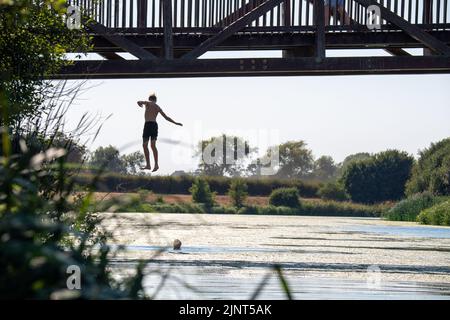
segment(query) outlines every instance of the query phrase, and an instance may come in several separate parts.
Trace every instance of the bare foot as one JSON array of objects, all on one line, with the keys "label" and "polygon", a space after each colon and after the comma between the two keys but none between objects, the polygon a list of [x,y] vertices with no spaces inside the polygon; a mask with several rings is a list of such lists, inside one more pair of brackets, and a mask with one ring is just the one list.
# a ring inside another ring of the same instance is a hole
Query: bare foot
[{"label": "bare foot", "polygon": [[154,169],[151,171],[153,172],[157,171],[159,168],[158,164],[155,164]]},{"label": "bare foot", "polygon": [[149,170],[152,168],[150,166],[146,166],[144,167],[140,167],[141,170]]}]

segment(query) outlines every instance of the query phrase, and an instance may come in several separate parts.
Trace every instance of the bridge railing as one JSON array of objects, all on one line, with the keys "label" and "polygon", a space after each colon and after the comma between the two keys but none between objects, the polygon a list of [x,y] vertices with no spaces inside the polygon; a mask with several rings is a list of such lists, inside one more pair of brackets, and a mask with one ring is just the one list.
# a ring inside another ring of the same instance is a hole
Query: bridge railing
[{"label": "bridge railing", "polygon": [[[175,33],[179,32],[188,33],[220,28],[228,25],[260,4],[264,0],[172,0],[172,24]],[[163,9],[162,2],[167,0],[68,0],[69,4],[78,6],[90,14],[92,18],[110,28],[127,29],[143,28],[150,29],[163,29]],[[285,0],[249,25],[245,32],[282,32],[286,31],[297,32],[306,32],[314,29],[314,0]],[[393,11],[411,23],[423,25],[428,29],[432,30],[443,29],[450,30],[449,18],[450,14],[450,0],[377,0],[377,2]],[[326,6],[328,21],[327,31],[344,31],[364,28],[367,24],[367,10],[357,2],[353,0],[343,0],[343,7],[346,14],[342,14],[338,8],[331,6]],[[382,29],[390,29],[389,24],[382,19]],[[148,30],[149,33],[162,31],[154,30]],[[336,0],[330,0],[331,4]]]}]

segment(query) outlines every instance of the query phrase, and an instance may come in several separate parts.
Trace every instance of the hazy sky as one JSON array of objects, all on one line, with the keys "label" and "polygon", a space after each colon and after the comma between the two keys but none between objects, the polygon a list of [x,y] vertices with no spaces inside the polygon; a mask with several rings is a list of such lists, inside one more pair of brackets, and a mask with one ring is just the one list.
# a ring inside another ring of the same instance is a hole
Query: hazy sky
[{"label": "hazy sky", "polygon": [[105,122],[96,142],[87,146],[92,150],[99,146],[114,145],[125,153],[141,150],[141,139],[143,123],[143,110],[137,106],[136,101],[147,99],[149,93],[155,91],[158,97],[158,103],[169,116],[185,125],[181,128],[173,125],[158,116],[159,137],[183,142],[184,144],[176,146],[163,141],[159,141],[160,159],[160,174],[169,174],[176,170],[193,170],[197,163],[192,157],[192,145],[201,138],[222,132],[249,135],[250,142],[263,149],[270,143],[304,139],[315,156],[330,155],[339,163],[348,155],[357,152],[376,152],[392,148],[404,150],[416,156],[418,151],[437,141],[450,136],[450,75],[424,75],[378,76],[362,76],[274,77],[114,80],[89,81],[85,86],[90,87],[69,110],[70,124],[74,125],[85,112],[103,117],[112,116]]}]

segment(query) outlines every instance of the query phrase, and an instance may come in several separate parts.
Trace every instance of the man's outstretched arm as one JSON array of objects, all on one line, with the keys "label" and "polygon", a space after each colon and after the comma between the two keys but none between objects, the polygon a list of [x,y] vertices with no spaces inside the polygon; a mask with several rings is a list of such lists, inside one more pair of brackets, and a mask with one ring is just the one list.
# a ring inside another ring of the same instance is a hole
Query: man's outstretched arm
[{"label": "man's outstretched arm", "polygon": [[161,108],[159,108],[159,111],[164,118],[168,121],[174,123],[176,125],[182,126],[182,124],[175,121],[169,117],[163,112]]},{"label": "man's outstretched arm", "polygon": [[137,101],[138,106],[141,107],[145,106],[146,102],[147,101]]}]

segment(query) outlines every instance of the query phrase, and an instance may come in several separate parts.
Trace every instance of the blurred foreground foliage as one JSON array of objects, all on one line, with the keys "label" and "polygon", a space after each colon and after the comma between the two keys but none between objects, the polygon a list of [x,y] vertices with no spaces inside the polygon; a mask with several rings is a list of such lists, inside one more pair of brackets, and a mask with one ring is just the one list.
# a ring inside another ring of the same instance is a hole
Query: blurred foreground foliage
[{"label": "blurred foreground foliage", "polygon": [[[66,150],[50,148],[44,152],[36,152],[27,148],[25,140],[21,140],[22,152],[8,156],[4,154],[0,159],[1,164],[0,169],[0,298],[20,298],[57,299],[78,298],[89,299],[134,298],[144,297],[141,284],[142,276],[142,265],[138,269],[137,274],[131,278],[118,282],[113,279],[108,268],[111,256],[115,253],[104,243],[110,235],[99,227],[101,220],[98,216],[88,211],[90,200],[90,193],[74,203],[68,201],[73,191],[73,181],[66,172],[65,165]],[[67,267],[77,265],[81,271],[81,290],[69,290],[66,283],[69,276]],[[7,133],[3,130],[3,141],[8,138]]]},{"label": "blurred foreground foliage", "polygon": [[0,118],[0,124],[5,124],[12,127],[18,128],[21,122],[35,115],[44,105],[44,101],[55,93],[54,82],[46,80],[46,76],[57,73],[63,67],[71,62],[63,58],[70,52],[87,52],[90,47],[90,39],[84,29],[71,30],[65,25],[66,2],[61,0],[12,0],[0,2],[0,75],[2,80],[0,84],[0,103],[4,116],[7,109],[8,115]]},{"label": "blurred foreground foliage", "polygon": [[[119,249],[113,250],[105,244],[110,235],[100,228],[101,219],[89,210],[91,184],[86,185],[87,196],[74,202],[68,202],[74,186],[72,175],[67,172],[65,163],[72,158],[79,160],[83,150],[74,148],[77,135],[82,134],[82,128],[89,127],[84,116],[70,136],[64,133],[64,117],[67,110],[63,105],[70,105],[81,87],[76,85],[70,91],[64,82],[49,81],[45,78],[70,62],[64,59],[67,52],[86,52],[90,45],[90,39],[83,30],[69,30],[64,22],[66,0],[10,0],[0,2],[0,223],[0,299],[87,299],[138,298],[145,297],[141,286],[143,264],[139,264],[135,275],[121,280],[113,279],[110,270],[110,259]],[[72,273],[67,271],[71,265],[80,269],[80,290],[70,290],[67,284]],[[98,176],[92,176],[94,182]]]}]

